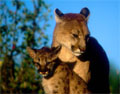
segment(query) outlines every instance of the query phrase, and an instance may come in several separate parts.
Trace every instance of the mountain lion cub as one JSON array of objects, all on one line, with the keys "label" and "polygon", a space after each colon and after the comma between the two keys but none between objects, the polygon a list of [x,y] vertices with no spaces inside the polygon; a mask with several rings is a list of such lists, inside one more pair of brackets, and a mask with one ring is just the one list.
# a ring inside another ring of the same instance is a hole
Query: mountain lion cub
[{"label": "mountain lion cub", "polygon": [[67,64],[68,63],[62,63],[62,62],[58,57],[59,54],[61,49],[61,46],[59,46],[55,48],[51,48],[43,47],[43,48],[38,50],[34,49],[32,49],[28,47],[27,50],[28,51],[30,56],[33,60],[35,65],[37,68],[39,73],[43,76],[42,83],[43,86],[46,93],[47,94],[79,94],[90,93],[87,88],[87,84],[85,83],[83,79],[82,79],[71,70]]}]

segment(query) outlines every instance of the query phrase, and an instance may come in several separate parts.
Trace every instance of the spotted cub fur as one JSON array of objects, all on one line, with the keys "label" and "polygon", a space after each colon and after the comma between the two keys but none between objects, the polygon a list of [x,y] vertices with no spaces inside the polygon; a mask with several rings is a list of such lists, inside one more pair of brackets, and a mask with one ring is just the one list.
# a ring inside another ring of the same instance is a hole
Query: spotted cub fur
[{"label": "spotted cub fur", "polygon": [[58,56],[60,52],[61,46],[59,46],[55,48],[51,48],[43,47],[42,49],[38,50],[32,49],[28,47],[27,49],[29,53],[30,57],[32,57],[36,67],[37,67],[39,73],[43,76],[42,80],[42,84],[46,93],[47,94],[81,94],[88,93],[86,94],[90,93],[88,89],[87,90],[87,85],[84,81],[84,80],[79,77],[75,72],[73,72],[67,63],[63,63],[58,57]]}]

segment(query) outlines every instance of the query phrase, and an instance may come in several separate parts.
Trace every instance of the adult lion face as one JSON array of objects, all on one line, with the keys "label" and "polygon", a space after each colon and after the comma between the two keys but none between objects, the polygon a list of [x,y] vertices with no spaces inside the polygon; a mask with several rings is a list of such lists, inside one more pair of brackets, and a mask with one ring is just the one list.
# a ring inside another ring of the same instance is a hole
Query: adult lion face
[{"label": "adult lion face", "polygon": [[72,13],[64,14],[58,9],[55,9],[55,14],[56,26],[54,30],[53,39],[53,41],[52,46],[55,47],[53,46],[58,46],[60,44],[64,46],[65,46],[72,51],[74,55],[78,56],[82,54],[86,49],[86,43],[88,39],[89,33],[88,27],[87,24],[88,18],[90,13],[88,9],[89,8],[83,8],[79,14]]}]

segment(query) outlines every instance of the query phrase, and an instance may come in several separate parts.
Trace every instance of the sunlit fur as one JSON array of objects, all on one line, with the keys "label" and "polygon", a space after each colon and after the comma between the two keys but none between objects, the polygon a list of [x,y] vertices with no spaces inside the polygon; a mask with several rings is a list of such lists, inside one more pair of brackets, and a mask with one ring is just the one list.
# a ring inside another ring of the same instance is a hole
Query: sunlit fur
[{"label": "sunlit fur", "polygon": [[[41,66],[40,68],[41,64],[43,67],[43,69],[46,74],[40,73],[43,75],[42,84],[46,93],[47,94],[86,94],[84,93],[89,94],[90,92],[87,87],[87,85],[84,80],[80,78],[77,74],[73,72],[67,63],[68,62],[64,63],[58,58],[59,53],[60,55],[60,49],[62,48],[58,47],[53,49],[51,48],[43,47],[45,48],[39,49],[41,50],[36,50],[35,54],[34,54],[35,48],[34,51],[32,49],[28,48],[28,51],[30,55],[30,57],[32,53],[36,56],[32,59],[35,61],[35,65],[37,62],[36,62],[37,60],[40,66],[38,67],[37,65],[38,71],[39,72],[44,72],[40,70]],[[75,63],[74,61],[73,63]]]},{"label": "sunlit fur", "polygon": [[[90,12],[88,8],[83,8],[80,13],[69,13],[65,14],[60,11],[61,10],[55,9],[55,15],[56,25],[54,31],[52,46],[53,47],[57,47],[55,46],[61,45],[63,46],[61,50],[61,55],[60,53],[59,58],[63,61],[70,61],[73,59],[72,56],[77,61],[75,66],[73,69],[73,71],[77,74],[87,83],[88,83],[89,88],[95,93],[109,93],[109,63],[108,59],[104,50],[101,46],[96,40],[96,39],[90,36],[89,38],[89,32],[87,24],[89,19]],[[74,56],[74,54],[76,56],[78,57],[75,57]],[[102,28],[101,26],[100,28]],[[96,30],[95,32],[97,32]]]}]

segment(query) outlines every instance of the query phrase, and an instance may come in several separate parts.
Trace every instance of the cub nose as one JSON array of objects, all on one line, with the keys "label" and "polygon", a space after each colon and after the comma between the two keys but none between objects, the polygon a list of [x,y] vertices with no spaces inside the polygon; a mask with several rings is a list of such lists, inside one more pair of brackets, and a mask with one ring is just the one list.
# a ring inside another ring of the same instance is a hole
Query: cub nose
[{"label": "cub nose", "polygon": [[43,66],[41,66],[40,71],[42,72],[46,72],[48,70],[47,67]]}]

